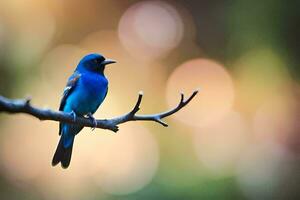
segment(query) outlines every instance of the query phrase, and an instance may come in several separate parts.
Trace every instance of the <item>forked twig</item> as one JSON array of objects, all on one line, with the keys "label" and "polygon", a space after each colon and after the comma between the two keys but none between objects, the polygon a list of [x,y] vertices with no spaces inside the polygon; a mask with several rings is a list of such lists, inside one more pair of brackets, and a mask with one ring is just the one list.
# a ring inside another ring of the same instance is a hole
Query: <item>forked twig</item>
[{"label": "forked twig", "polygon": [[153,121],[158,123],[166,127],[169,125],[161,120],[177,112],[189,103],[197,94],[199,90],[195,90],[190,97],[188,97],[185,101],[183,92],[181,94],[181,98],[179,104],[174,108],[168,111],[160,113],[155,114],[143,115],[139,115],[135,114],[140,110],[140,105],[142,101],[143,95],[142,91],[139,93],[137,101],[133,109],[128,113],[124,115],[110,119],[104,119],[96,120],[98,126],[94,127],[94,122],[87,118],[78,116],[74,121],[73,115],[59,111],[55,111],[48,109],[43,109],[35,107],[30,104],[31,98],[27,98],[19,100],[10,99],[0,96],[0,112],[17,113],[25,113],[33,116],[41,120],[48,120],[64,122],[68,123],[77,124],[87,127],[92,127],[96,128],[107,129],[112,131],[117,132],[119,129],[118,125],[129,121]]}]

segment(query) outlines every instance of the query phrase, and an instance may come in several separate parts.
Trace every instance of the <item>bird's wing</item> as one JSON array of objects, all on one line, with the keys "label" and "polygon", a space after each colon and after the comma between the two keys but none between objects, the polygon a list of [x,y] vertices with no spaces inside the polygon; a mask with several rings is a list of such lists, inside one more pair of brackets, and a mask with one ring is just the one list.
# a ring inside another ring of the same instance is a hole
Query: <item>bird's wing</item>
[{"label": "bird's wing", "polygon": [[[74,89],[76,87],[77,83],[81,76],[81,74],[77,72],[75,72],[69,79],[65,88],[63,92],[63,94],[60,104],[59,110],[62,111],[63,111],[67,99]],[[62,123],[60,123],[59,130],[59,135],[61,135]]]}]

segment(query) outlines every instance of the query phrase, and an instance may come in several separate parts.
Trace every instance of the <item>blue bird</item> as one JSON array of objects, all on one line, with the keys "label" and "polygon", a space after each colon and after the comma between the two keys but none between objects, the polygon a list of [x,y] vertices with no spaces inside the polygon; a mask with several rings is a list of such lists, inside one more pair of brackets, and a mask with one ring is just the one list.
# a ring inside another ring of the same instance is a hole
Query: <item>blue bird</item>
[{"label": "blue bird", "polygon": [[[108,81],[104,75],[104,70],[106,65],[111,64],[116,62],[114,60],[106,59],[100,54],[90,54],[83,57],[77,66],[74,72],[70,77],[64,90],[62,99],[60,105],[59,110],[64,112],[71,113],[76,119],[76,116],[88,117],[94,122],[96,127],[96,121],[93,116],[93,115],[104,100],[107,94],[108,88]],[[54,166],[61,162],[61,167],[66,168],[69,166],[71,159],[73,144],[75,136],[83,129],[83,126],[77,125],[76,124],[60,123],[59,126],[59,135],[61,136],[56,150],[52,161],[52,165]]]}]

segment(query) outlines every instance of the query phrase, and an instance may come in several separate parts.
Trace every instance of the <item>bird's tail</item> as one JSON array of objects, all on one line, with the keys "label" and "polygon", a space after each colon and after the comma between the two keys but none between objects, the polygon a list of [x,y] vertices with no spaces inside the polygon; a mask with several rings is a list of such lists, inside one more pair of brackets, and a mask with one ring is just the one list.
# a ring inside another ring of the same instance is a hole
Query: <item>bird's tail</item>
[{"label": "bird's tail", "polygon": [[75,136],[71,137],[71,143],[68,148],[65,148],[63,143],[64,137],[65,136],[61,135],[58,145],[52,160],[52,166],[54,166],[61,162],[61,166],[64,168],[68,168],[69,165],[71,160],[73,144]]}]

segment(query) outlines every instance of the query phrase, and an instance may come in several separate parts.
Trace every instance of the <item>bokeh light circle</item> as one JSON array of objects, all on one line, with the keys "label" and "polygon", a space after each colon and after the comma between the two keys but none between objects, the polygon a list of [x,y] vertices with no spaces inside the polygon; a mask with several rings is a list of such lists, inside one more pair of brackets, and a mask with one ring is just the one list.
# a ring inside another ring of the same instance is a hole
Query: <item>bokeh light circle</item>
[{"label": "bokeh light circle", "polygon": [[262,141],[270,142],[270,141],[274,142],[285,143],[294,130],[294,124],[296,120],[295,109],[295,103],[292,97],[288,94],[287,89],[282,97],[282,94],[278,95],[274,94],[272,98],[271,96],[272,101],[266,100],[257,110],[254,115],[253,122],[253,129],[257,140]]},{"label": "bokeh light circle", "polygon": [[[53,126],[50,125],[45,128],[45,124],[27,117],[28,116],[14,116],[12,120],[7,120],[5,125],[1,126],[1,143],[0,147],[1,147],[0,159],[3,175],[15,185],[22,188],[33,183],[36,178],[41,176],[49,169],[51,169],[50,161],[49,159],[52,155],[51,143],[52,144],[56,143],[56,136],[53,132]],[[16,120],[18,121],[18,125],[16,127]],[[53,125],[57,125],[54,122]]]},{"label": "bokeh light circle", "polygon": [[280,54],[272,49],[266,48],[261,48],[263,49],[258,49],[248,52],[239,58],[234,65],[233,72],[235,74],[237,87],[236,90],[236,95],[238,106],[242,111],[247,112],[251,114],[257,110],[260,105],[266,101],[268,101],[272,98],[273,94],[280,94],[284,93],[291,83],[291,77],[287,69],[287,66],[284,60]]},{"label": "bokeh light circle", "polygon": [[183,22],[177,10],[171,5],[162,1],[142,1],[132,6],[125,12],[120,21],[118,31],[120,40],[128,52],[137,59],[150,60],[158,58],[164,55],[169,51],[176,47],[180,42],[183,36]]},{"label": "bokeh light circle", "polygon": [[234,99],[234,88],[232,79],[230,75],[223,66],[211,60],[205,59],[194,59],[184,63],[175,69],[169,77],[167,85],[167,99],[169,107],[173,107],[178,104],[180,91],[184,92],[186,96],[191,94],[195,89],[199,88],[201,90],[196,98],[184,109],[174,115],[175,118],[190,125],[199,126],[205,126],[218,121],[231,109]]},{"label": "bokeh light circle", "polygon": [[275,199],[277,191],[280,191],[279,184],[280,186],[280,178],[284,175],[284,171],[286,164],[289,160],[289,156],[287,152],[281,146],[274,143],[254,143],[251,145],[249,145],[248,149],[244,152],[237,166],[236,172],[237,177],[237,181],[242,191],[243,191],[247,198],[252,199]]},{"label": "bokeh light circle", "polygon": [[248,145],[247,141],[249,136],[249,128],[246,122],[239,113],[231,111],[223,119],[219,121],[217,127],[214,123],[214,125],[199,129],[195,132],[194,145],[196,153],[202,165],[215,175],[232,175],[236,163],[239,159],[243,150]]},{"label": "bokeh light circle", "polygon": [[127,194],[138,191],[151,181],[158,167],[159,155],[158,145],[152,135],[143,127],[136,124],[132,125],[128,124],[129,125],[123,126],[118,135],[106,135],[102,137],[98,144],[97,156],[93,156],[94,162],[93,168],[99,170],[99,172],[93,175],[95,181],[105,192],[113,194]]}]

